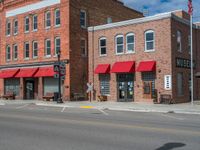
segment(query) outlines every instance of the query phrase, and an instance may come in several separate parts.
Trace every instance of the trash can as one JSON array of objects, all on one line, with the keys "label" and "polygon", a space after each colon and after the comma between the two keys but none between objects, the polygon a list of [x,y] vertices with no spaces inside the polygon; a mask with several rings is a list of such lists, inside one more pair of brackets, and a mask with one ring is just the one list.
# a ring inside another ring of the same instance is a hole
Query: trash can
[{"label": "trash can", "polygon": [[54,97],[53,101],[58,101],[59,93],[58,92],[54,92]]}]

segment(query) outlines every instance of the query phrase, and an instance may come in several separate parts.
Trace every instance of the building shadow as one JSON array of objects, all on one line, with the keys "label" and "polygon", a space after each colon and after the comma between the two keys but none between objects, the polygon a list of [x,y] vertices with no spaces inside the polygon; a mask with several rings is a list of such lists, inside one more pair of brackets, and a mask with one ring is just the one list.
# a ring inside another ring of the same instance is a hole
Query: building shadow
[{"label": "building shadow", "polygon": [[154,150],[172,150],[176,148],[184,147],[186,144],[182,143],[166,143],[166,144],[161,147],[160,147]]}]

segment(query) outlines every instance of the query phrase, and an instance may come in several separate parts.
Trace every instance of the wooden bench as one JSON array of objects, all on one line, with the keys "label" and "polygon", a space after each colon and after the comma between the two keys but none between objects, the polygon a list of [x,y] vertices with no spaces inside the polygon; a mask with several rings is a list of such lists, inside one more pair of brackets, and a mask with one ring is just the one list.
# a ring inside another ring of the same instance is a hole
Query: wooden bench
[{"label": "wooden bench", "polygon": [[167,94],[164,94],[160,95],[160,103],[163,104],[174,104],[174,102],[171,95]]},{"label": "wooden bench", "polygon": [[98,95],[97,98],[98,96],[98,101],[102,102],[103,101],[107,101],[107,96],[103,95]]},{"label": "wooden bench", "polygon": [[81,100],[79,99],[84,100],[85,100],[85,95],[82,93],[73,93],[73,96],[76,101]]},{"label": "wooden bench", "polygon": [[14,92],[11,91],[7,91],[9,92],[5,92],[7,93],[3,95],[2,98],[4,98],[8,100],[9,99],[13,99],[11,100],[15,99],[15,95]]},{"label": "wooden bench", "polygon": [[54,97],[54,93],[46,93],[45,97],[44,95],[43,98],[44,100],[49,101],[52,99],[53,101]]}]

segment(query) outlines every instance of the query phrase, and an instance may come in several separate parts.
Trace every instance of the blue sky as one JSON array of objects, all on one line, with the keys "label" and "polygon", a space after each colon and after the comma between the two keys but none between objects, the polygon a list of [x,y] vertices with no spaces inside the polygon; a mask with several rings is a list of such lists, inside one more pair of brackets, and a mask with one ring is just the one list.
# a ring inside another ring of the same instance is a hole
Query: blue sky
[{"label": "blue sky", "polygon": [[[149,11],[149,15],[153,15],[159,13],[171,11],[179,9],[184,9],[182,10],[188,11],[188,0],[123,0],[123,1],[127,6],[135,9],[141,11],[144,9],[142,8],[148,8]],[[193,0],[194,16],[194,21],[200,21],[200,0]]]}]

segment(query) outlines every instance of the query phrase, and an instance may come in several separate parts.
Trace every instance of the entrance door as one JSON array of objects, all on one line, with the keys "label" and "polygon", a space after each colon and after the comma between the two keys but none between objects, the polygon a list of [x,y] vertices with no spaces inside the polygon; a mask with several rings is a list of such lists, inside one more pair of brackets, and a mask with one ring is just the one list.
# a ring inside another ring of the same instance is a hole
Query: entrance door
[{"label": "entrance door", "polygon": [[25,99],[34,99],[34,81],[26,81],[25,88]]},{"label": "entrance door", "polygon": [[154,90],[155,90],[154,85],[154,81],[144,81],[143,84],[144,89],[144,93],[142,94],[144,94],[144,98],[147,99],[152,99],[153,98]]},{"label": "entrance door", "polygon": [[117,77],[117,83],[118,97],[118,101],[125,102],[133,101],[134,91],[133,87],[134,81],[133,83],[134,78],[133,74],[118,74]]}]

